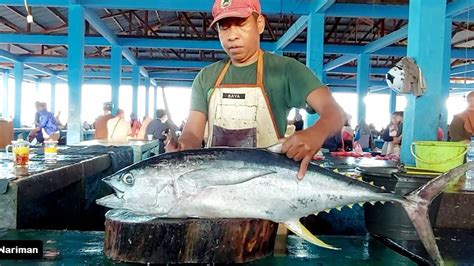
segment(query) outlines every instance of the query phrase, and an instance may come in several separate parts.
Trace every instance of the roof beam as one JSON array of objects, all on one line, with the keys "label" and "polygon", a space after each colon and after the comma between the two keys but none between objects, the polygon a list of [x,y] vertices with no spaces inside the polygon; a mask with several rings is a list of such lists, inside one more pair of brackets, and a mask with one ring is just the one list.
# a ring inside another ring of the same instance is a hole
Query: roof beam
[{"label": "roof beam", "polygon": [[[122,38],[117,38],[119,44],[126,47],[151,48],[178,49],[211,50],[222,50],[221,46],[218,40],[187,40],[167,39],[145,38]],[[0,33],[0,43],[11,44],[50,45],[67,45],[67,36],[63,35],[27,34]],[[359,54],[363,52],[364,46],[355,45],[333,44],[327,44],[324,48],[325,54]],[[374,55],[381,55],[406,56],[406,46],[390,46],[378,50],[372,53]],[[86,37],[86,46],[110,46],[110,44],[104,37]],[[302,53],[306,52],[306,43],[290,43],[283,51],[287,52]],[[452,58],[466,58],[466,48],[452,48]],[[261,43],[262,49],[272,51],[277,42],[269,42],[265,41]],[[467,49],[467,58],[471,59],[474,58],[474,49]],[[383,37],[391,38],[390,34]],[[370,46],[374,44],[366,44]]]},{"label": "roof beam", "polygon": [[[84,15],[86,19],[94,28],[98,32],[112,45],[120,45],[118,42],[117,37],[107,26],[100,18],[95,12],[94,10],[86,8],[84,11]],[[129,49],[124,48],[122,50],[122,54],[132,65],[137,65],[137,60],[136,58]],[[144,77],[148,77],[148,74],[145,68],[141,67],[140,72]]]},{"label": "roof beam", "polygon": [[343,55],[329,62],[324,65],[324,70],[325,72],[329,72],[329,71],[346,64],[356,59],[357,59],[357,55]]},{"label": "roof beam", "polygon": [[461,75],[465,73],[473,72],[474,70],[474,64],[464,64],[466,65],[457,66],[452,68],[451,71],[451,75]]},{"label": "roof beam", "polygon": [[335,2],[335,0],[313,0],[311,4],[310,5],[310,13],[314,12],[318,12],[323,13],[327,11],[327,9],[331,7]]},{"label": "roof beam", "polygon": [[[363,46],[353,45],[324,45],[324,54],[343,54],[358,55],[362,50]],[[406,56],[406,47],[402,46],[390,46],[378,50],[372,53],[373,56],[390,56],[401,57]],[[454,48],[451,51],[451,59],[474,59],[474,49]],[[64,57],[50,56],[52,57],[44,56],[23,56],[31,60],[40,63],[42,62],[54,64],[54,63],[63,64],[63,59],[57,59]],[[306,53],[306,45],[299,43],[292,43],[282,51],[286,52],[299,53]],[[86,63],[92,65],[107,65],[110,63],[99,63],[93,60],[104,60],[108,58],[96,58],[98,59],[92,58],[89,59],[91,63]],[[272,50],[267,48],[273,45],[270,43],[266,43],[266,45],[262,45],[263,50]],[[182,48],[174,48],[177,49],[191,49],[186,47],[186,43],[184,43]],[[203,46],[200,50],[206,50]],[[191,48],[194,49],[199,50],[199,48]],[[129,65],[128,63],[124,63],[124,65]],[[0,40],[2,39],[0,33]],[[50,58],[52,59],[45,59]]]},{"label": "roof beam", "polygon": [[[55,72],[50,69],[40,65],[29,63],[25,63],[24,65],[42,74],[50,75],[51,76],[56,74]],[[20,57],[14,54],[8,52],[4,50],[0,49],[0,58],[3,58],[11,62],[16,63],[14,62],[19,62],[23,63]],[[61,78],[65,80],[67,79]]]},{"label": "roof beam", "polygon": [[446,17],[454,17],[458,15],[460,15],[465,12],[472,8],[474,5],[474,1],[470,0],[454,0],[446,5]]},{"label": "roof beam", "polygon": [[373,18],[398,19],[408,19],[409,10],[408,5],[392,5],[370,4],[350,4],[336,3],[326,10],[325,15],[328,17],[341,17],[358,18],[362,17]]},{"label": "roof beam", "polygon": [[107,26],[97,15],[94,10],[89,9],[85,9],[84,12],[85,19],[93,26],[95,30],[99,33],[112,45],[119,45],[117,39],[117,37]]},{"label": "roof beam", "polygon": [[298,19],[278,40],[275,45],[275,46],[272,51],[276,51],[281,50],[287,46],[302,32],[307,28],[308,21],[308,17],[307,15],[303,15],[298,18]]},{"label": "roof beam", "polygon": [[394,31],[389,34],[382,37],[378,39],[377,40],[365,45],[362,53],[365,53],[369,54],[373,53],[382,48],[389,46],[406,38],[407,38],[408,30],[408,25],[407,25],[395,31]]},{"label": "roof beam", "polygon": [[[408,33],[408,25],[407,25],[375,41],[365,45],[360,53],[360,54],[364,53],[371,54],[382,48],[386,47],[394,43],[406,38]],[[343,55],[332,61],[324,65],[324,70],[329,71],[335,68],[346,64],[352,61],[358,57],[354,55]]]},{"label": "roof beam", "polygon": [[10,53],[2,49],[0,49],[0,58],[3,58],[9,61],[14,63],[15,62],[20,62],[20,61],[17,55],[16,55],[12,53]]},{"label": "roof beam", "polygon": [[[356,74],[357,72],[357,68],[355,67],[338,67],[328,72],[331,73],[352,74]],[[371,67],[370,68],[370,74],[375,75],[384,75],[391,69],[389,68]]]}]

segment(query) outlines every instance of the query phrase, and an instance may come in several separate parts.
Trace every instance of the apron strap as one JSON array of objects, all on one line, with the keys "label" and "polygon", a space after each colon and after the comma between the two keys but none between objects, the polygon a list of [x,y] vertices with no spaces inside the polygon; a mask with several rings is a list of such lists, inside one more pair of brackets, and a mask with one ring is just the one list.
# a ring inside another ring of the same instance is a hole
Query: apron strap
[{"label": "apron strap", "polygon": [[264,88],[263,83],[263,54],[262,50],[259,50],[259,54],[257,64],[257,81],[256,85],[261,88]]},{"label": "apron strap", "polygon": [[215,83],[214,88],[220,86],[222,81],[223,80],[228,69],[231,63],[231,62],[230,58],[220,73]]}]

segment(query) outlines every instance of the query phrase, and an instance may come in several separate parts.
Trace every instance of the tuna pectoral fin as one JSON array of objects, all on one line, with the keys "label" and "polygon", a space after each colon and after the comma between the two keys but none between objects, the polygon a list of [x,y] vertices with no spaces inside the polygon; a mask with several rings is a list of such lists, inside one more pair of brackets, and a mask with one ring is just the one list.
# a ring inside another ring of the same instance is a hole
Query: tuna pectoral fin
[{"label": "tuna pectoral fin", "polygon": [[253,179],[259,177],[275,173],[277,172],[268,169],[262,168],[240,167],[226,167],[225,169],[219,168],[205,168],[193,170],[185,173],[179,177],[179,179],[187,182],[191,181],[199,187],[219,186],[224,185],[230,185],[239,184]]},{"label": "tuna pectoral fin", "polygon": [[449,184],[452,181],[464,174],[469,170],[474,169],[474,161],[455,168],[442,175],[438,176],[405,197],[406,201],[402,203],[410,219],[413,223],[417,231],[419,237],[428,253],[429,253],[433,260],[437,264],[442,264],[443,261],[436,243],[428,215],[428,207],[433,199],[437,197]]},{"label": "tuna pectoral fin", "polygon": [[284,223],[288,229],[297,235],[309,242],[313,244],[324,248],[336,250],[340,250],[340,248],[337,248],[327,244],[322,241],[315,236],[305,227],[297,220],[293,220],[295,221],[288,221]]}]

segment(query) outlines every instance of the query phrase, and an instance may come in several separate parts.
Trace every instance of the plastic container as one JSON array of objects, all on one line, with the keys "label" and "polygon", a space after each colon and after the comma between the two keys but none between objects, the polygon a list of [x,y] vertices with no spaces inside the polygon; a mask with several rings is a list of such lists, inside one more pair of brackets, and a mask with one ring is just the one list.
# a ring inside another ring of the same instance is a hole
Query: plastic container
[{"label": "plastic container", "polygon": [[411,144],[411,152],[416,160],[416,167],[422,169],[427,169],[435,171],[445,172],[464,163],[464,156],[468,150],[468,145],[463,143],[455,142],[429,141],[418,141]]},{"label": "plastic container", "polygon": [[[364,204],[365,214],[365,218],[367,231],[373,234],[399,240],[420,240],[411,221],[402,206],[398,203],[390,203],[388,202],[384,204],[378,203],[374,205]],[[406,195],[429,181],[433,176],[403,174],[399,173],[379,172],[362,172],[363,179],[368,182],[373,181],[376,186],[384,186],[386,190],[391,191],[399,195]],[[429,215],[432,226],[434,226],[439,208],[441,197],[437,197],[432,203],[429,208]]]}]

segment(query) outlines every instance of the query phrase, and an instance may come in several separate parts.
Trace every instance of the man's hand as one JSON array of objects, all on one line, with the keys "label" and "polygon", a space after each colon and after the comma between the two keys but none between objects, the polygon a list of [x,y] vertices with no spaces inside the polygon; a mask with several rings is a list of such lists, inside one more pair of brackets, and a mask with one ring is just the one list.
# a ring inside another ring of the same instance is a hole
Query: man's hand
[{"label": "man's hand", "polygon": [[282,151],[286,153],[288,157],[298,161],[302,160],[297,176],[300,181],[304,176],[307,170],[309,164],[316,153],[321,147],[327,137],[340,132],[341,129],[344,123],[344,113],[341,107],[336,102],[327,87],[321,87],[314,90],[307,96],[306,101],[309,106],[317,113],[320,115],[320,119],[312,126],[302,131],[297,132],[288,138],[283,145]]},{"label": "man's hand", "polygon": [[168,138],[165,142],[165,152],[174,152],[179,151],[181,150],[179,146],[180,146],[178,141],[173,141],[172,138]]},{"label": "man's hand", "polygon": [[192,149],[201,148],[202,143],[205,129],[207,118],[206,114],[196,111],[190,111],[188,118],[183,130],[180,138],[176,141],[171,140],[166,144],[165,149],[166,152],[171,152],[184,150],[188,149]]},{"label": "man's hand", "polygon": [[189,149],[193,149],[200,148],[201,146],[197,144],[190,144],[187,140],[183,138],[179,138],[177,141],[172,138],[168,138],[166,142],[165,143],[165,151],[168,152],[173,152],[185,150]]},{"label": "man's hand", "polygon": [[326,137],[319,133],[318,129],[313,127],[300,131],[298,131],[290,137],[286,139],[282,146],[282,152],[286,154],[287,157],[296,161],[301,161],[300,167],[297,174],[297,179],[302,180],[312,159],[316,153],[321,147]]}]

